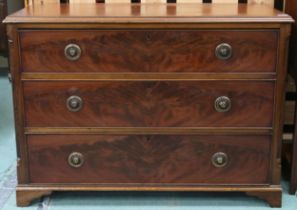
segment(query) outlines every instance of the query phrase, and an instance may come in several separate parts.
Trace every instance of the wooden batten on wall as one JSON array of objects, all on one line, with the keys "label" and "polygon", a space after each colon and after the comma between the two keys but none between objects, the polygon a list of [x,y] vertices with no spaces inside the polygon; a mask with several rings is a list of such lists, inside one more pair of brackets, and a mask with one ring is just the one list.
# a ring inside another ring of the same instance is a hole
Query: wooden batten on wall
[{"label": "wooden batten on wall", "polygon": [[95,0],[69,0],[69,3],[94,3],[97,1]]},{"label": "wooden batten on wall", "polygon": [[29,5],[34,4],[49,3],[58,3],[61,1],[59,0],[29,0],[28,3]]},{"label": "wooden batten on wall", "polygon": [[[237,0],[190,0],[175,0],[171,2],[182,3],[229,3],[237,3],[241,1]],[[129,3],[133,2],[148,3],[169,3],[172,1],[164,0],[140,0],[136,1],[130,0],[104,0],[101,2],[110,3]],[[44,3],[42,4],[53,3],[57,3],[61,1],[59,0],[25,0],[25,4],[28,5],[35,4],[39,4]],[[274,5],[274,0],[244,0],[241,2],[248,3],[252,3],[263,4]],[[70,4],[81,3],[94,3],[97,1],[95,0],[68,0]]]}]

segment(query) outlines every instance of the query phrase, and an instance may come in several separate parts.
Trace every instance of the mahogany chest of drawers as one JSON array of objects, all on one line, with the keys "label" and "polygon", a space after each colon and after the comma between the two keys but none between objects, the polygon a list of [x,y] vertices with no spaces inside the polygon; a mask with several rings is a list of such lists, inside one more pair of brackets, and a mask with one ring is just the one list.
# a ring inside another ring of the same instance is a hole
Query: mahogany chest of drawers
[{"label": "mahogany chest of drawers", "polygon": [[90,5],[84,4],[77,6],[52,4],[25,8],[7,18],[13,88],[18,152],[18,175],[17,202],[19,206],[26,206],[35,198],[56,191],[212,191],[239,191],[264,199],[272,206],[281,206],[280,167],[280,150],[284,85],[286,71],[287,47],[292,18],[269,7],[261,5],[204,5],[200,4],[122,5]]}]

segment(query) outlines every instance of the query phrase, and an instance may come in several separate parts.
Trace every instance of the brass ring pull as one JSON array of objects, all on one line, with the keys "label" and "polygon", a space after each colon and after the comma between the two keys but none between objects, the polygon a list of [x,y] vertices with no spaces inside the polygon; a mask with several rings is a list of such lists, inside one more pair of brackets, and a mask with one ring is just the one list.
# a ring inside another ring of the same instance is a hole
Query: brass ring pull
[{"label": "brass ring pull", "polygon": [[227,60],[231,58],[232,57],[233,51],[231,45],[230,45],[226,43],[221,43],[223,44],[219,44],[216,48],[215,53],[217,58],[223,60]]},{"label": "brass ring pull", "polygon": [[228,112],[231,108],[231,102],[230,98],[229,98],[226,96],[221,96],[216,99],[214,104],[216,111],[221,112]]},{"label": "brass ring pull", "polygon": [[70,96],[67,100],[66,105],[69,111],[73,112],[77,112],[81,110],[83,106],[83,102],[81,98],[78,96]]},{"label": "brass ring pull", "polygon": [[77,168],[81,167],[84,163],[84,158],[82,154],[78,152],[73,152],[69,155],[68,160],[68,164],[72,167]]},{"label": "brass ring pull", "polygon": [[227,165],[228,161],[228,157],[225,153],[221,152],[217,152],[219,153],[215,153],[212,157],[212,163],[214,166],[220,168],[218,167],[223,167]]},{"label": "brass ring pull", "polygon": [[69,44],[65,47],[64,52],[65,56],[68,60],[73,61],[78,60],[81,56],[81,48],[76,44]]}]

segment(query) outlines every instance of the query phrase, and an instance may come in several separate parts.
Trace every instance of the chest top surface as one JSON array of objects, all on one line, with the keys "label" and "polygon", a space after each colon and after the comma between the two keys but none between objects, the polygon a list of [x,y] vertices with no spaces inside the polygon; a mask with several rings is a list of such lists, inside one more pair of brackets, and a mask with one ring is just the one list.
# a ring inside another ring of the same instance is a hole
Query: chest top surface
[{"label": "chest top surface", "polygon": [[219,23],[258,23],[265,22],[269,23],[282,22],[293,22],[293,19],[288,15],[279,11],[268,5],[250,4],[192,4],[187,4],[75,4],[71,5],[65,4],[58,4],[36,5],[27,7],[7,17],[4,22],[7,23],[159,23],[210,23],[214,22]]}]

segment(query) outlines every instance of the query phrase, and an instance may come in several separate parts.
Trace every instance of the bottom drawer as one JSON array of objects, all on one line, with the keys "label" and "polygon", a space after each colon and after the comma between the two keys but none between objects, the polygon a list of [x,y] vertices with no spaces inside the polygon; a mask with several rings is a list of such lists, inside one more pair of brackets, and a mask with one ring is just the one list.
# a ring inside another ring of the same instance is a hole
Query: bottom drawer
[{"label": "bottom drawer", "polygon": [[271,136],[212,136],[190,135],[136,135],[124,136],[116,135],[112,136],[108,135],[33,135],[28,137],[29,167],[30,179],[31,183],[145,183],[192,184],[264,184],[269,182],[269,165]]}]

